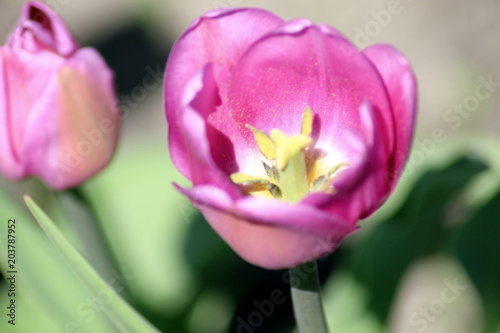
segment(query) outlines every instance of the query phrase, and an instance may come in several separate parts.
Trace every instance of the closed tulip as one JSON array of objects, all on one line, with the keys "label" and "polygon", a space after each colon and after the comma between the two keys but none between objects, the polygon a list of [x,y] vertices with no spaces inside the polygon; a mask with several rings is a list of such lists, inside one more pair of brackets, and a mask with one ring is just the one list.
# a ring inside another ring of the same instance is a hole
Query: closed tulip
[{"label": "closed tulip", "polygon": [[28,176],[40,177],[50,188],[63,189],[77,185],[93,175],[106,166],[112,156],[116,145],[119,123],[119,115],[114,87],[114,75],[98,52],[91,48],[80,48],[63,23],[52,11],[40,2],[28,2],[23,8],[21,18],[8,37],[6,44],[0,47],[0,173],[10,179],[21,179]]}]

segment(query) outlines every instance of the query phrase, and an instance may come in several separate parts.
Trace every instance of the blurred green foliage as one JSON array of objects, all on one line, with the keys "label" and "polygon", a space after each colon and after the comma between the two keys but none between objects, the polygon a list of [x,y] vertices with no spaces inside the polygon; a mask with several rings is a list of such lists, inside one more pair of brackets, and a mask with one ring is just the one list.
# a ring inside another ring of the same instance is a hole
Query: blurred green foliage
[{"label": "blurred green foliage", "polygon": [[406,270],[412,263],[421,257],[434,255],[446,249],[448,239],[453,230],[446,227],[446,210],[449,204],[470,180],[480,172],[485,170],[486,166],[481,161],[468,158],[461,158],[445,169],[428,171],[420,178],[404,203],[393,216],[377,226],[361,244],[353,250],[350,258],[351,266],[354,275],[369,291],[369,308],[384,322],[388,317],[392,302],[397,291],[398,284]]}]

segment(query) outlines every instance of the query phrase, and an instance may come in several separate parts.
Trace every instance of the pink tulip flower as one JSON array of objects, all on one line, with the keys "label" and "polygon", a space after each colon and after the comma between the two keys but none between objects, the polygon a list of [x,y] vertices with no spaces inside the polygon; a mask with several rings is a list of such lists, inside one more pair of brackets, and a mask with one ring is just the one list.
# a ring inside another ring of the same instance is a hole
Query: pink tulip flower
[{"label": "pink tulip flower", "polygon": [[374,45],[360,52],[339,32],[325,24],[314,24],[304,19],[295,19],[288,22],[266,11],[257,9],[228,9],[209,12],[194,21],[175,43],[168,61],[165,76],[165,106],[169,129],[169,147],[172,160],[181,173],[193,183],[193,189],[176,187],[196,205],[213,228],[242,258],[255,265],[271,269],[288,268],[331,253],[343,238],[357,229],[357,222],[373,213],[387,198],[395,186],[407,160],[413,136],[416,110],[416,82],[408,60],[390,45]]},{"label": "pink tulip flower", "polygon": [[21,18],[9,36],[6,44],[0,47],[0,173],[10,179],[21,179],[28,176],[35,176],[44,180],[49,187],[56,189],[62,189],[75,186],[93,175],[106,166],[113,154],[117,139],[119,116],[114,87],[114,76],[98,52],[90,48],[79,48],[62,21],[44,4],[32,1],[27,3],[23,8]]}]

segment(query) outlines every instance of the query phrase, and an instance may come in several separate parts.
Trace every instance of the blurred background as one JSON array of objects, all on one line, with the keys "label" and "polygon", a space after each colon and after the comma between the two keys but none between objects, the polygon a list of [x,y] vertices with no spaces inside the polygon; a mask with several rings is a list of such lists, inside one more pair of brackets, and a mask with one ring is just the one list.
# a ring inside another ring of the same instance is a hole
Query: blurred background
[{"label": "blurred background", "polygon": [[[46,4],[61,16],[81,45],[96,47],[116,73],[123,123],[119,147],[111,165],[77,190],[51,195],[36,179],[13,183],[0,178],[0,240],[4,243],[7,219],[17,218],[18,260],[23,269],[18,276],[17,326],[7,324],[8,286],[4,278],[0,281],[0,332],[119,332],[104,311],[110,300],[88,290],[32,218],[21,198],[27,193],[49,213],[72,244],[79,249],[104,279],[127,301],[162,332],[217,333],[294,332],[294,323],[285,271],[266,271],[243,262],[208,226],[201,215],[170,184],[190,185],[173,167],[168,156],[161,84],[164,67],[171,45],[190,22],[207,10],[225,7],[263,7],[286,19],[304,17],[336,27],[362,48],[380,42],[393,44],[411,60],[418,79],[420,95],[417,134],[409,164],[395,194],[373,217],[360,222],[361,231],[349,237],[335,254],[319,261],[326,315],[333,333],[412,332],[500,333],[500,40],[500,2],[496,0],[392,0],[352,1],[301,0],[182,0],[44,0]],[[18,18],[23,1],[0,0],[0,40],[4,40]],[[261,310],[277,289],[285,300],[268,311]],[[5,278],[6,253],[0,249],[0,268]],[[144,85],[145,79],[158,85]]]}]

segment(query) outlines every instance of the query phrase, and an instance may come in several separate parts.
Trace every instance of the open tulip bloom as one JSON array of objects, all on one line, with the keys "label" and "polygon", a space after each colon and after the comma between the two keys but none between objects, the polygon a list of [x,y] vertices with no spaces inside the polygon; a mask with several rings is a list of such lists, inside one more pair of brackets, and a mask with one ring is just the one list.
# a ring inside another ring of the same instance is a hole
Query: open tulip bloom
[{"label": "open tulip bloom", "polygon": [[357,229],[357,221],[370,215],[383,203],[394,188],[407,160],[413,135],[416,109],[416,82],[408,60],[390,45],[374,45],[360,52],[339,32],[325,24],[316,24],[304,19],[295,19],[288,22],[262,9],[228,9],[209,12],[194,21],[176,42],[167,63],[165,78],[165,104],[169,130],[169,147],[172,160],[181,173],[193,183],[192,189],[176,187],[195,204],[218,234],[245,260],[261,267],[274,269],[294,267],[332,252],[344,237]]}]

